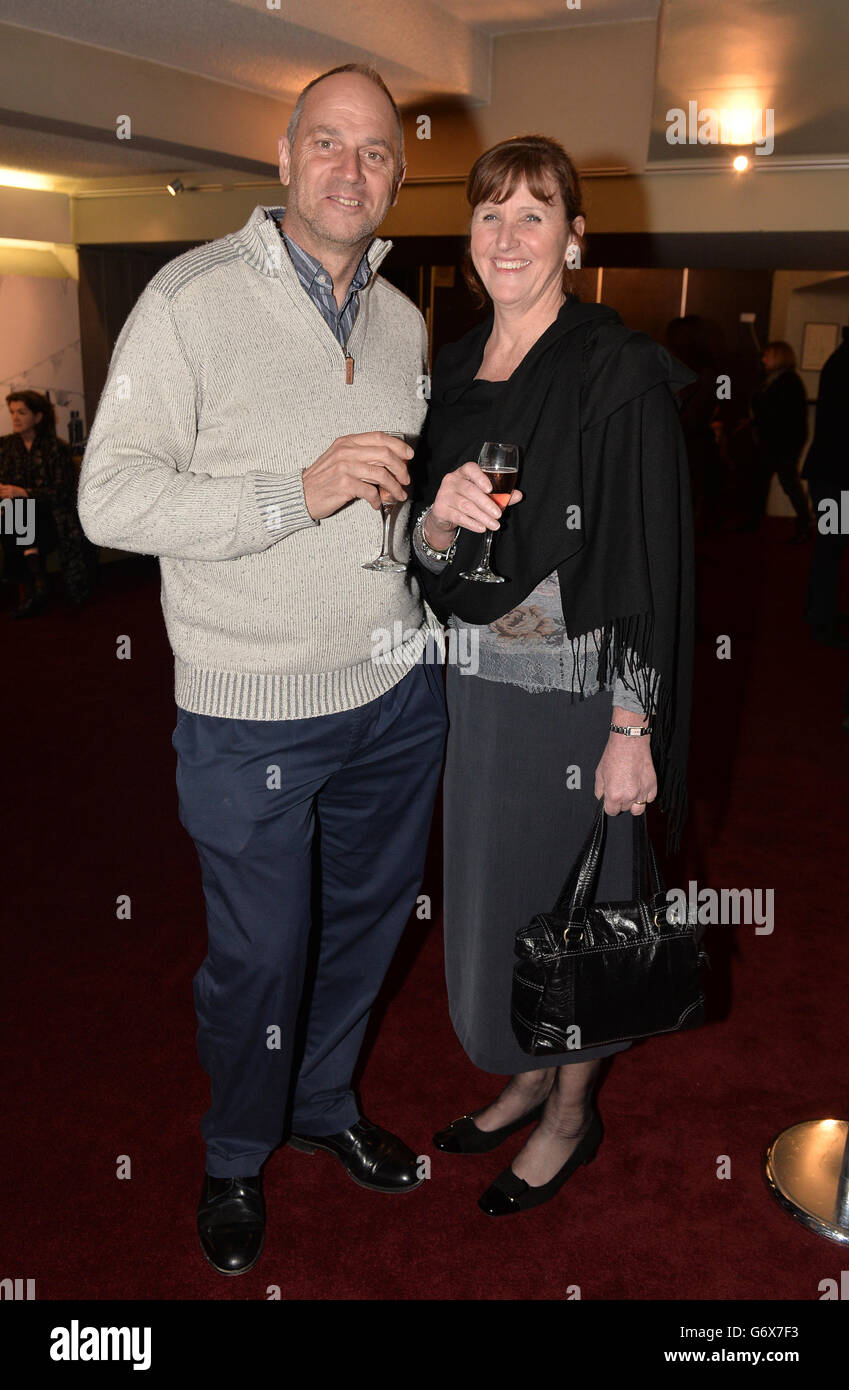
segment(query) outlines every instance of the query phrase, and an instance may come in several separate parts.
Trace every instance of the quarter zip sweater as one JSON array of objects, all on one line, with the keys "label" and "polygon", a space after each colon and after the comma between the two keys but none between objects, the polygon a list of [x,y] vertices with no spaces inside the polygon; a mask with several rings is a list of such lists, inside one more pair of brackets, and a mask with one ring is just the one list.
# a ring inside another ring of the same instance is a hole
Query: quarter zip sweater
[{"label": "quarter zip sweater", "polygon": [[[160,557],[161,603],[175,661],[175,703],[190,711],[223,717],[264,720],[311,717],[358,707],[384,694],[420,660],[431,634],[441,649],[441,626],[423,601],[415,577],[363,569],[381,548],[381,514],[360,498],[316,523],[306,508],[301,473],[340,436],[378,430],[418,437],[424,419],[427,340],[424,321],[412,302],[375,273],[392,244],[375,238],[367,252],[372,278],[359,294],[359,310],[345,350],[304,290],[274,221],[286,209],[257,207],[242,230],[180,255],[155,274],[129,316],[117,342],[88,443],[79,483],[78,506],[83,528],[94,543]],[[407,502],[399,510],[393,529],[396,555],[407,559]]]}]

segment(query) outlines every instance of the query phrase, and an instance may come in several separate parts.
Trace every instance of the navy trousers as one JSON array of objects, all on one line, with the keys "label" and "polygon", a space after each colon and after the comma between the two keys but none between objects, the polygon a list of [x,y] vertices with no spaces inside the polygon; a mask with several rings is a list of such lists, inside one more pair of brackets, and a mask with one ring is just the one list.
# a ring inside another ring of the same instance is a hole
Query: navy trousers
[{"label": "navy trousers", "polygon": [[263,721],[227,719],[180,710],[172,741],[178,760],[179,817],[195,844],[200,860],[208,923],[208,953],[194,979],[198,1054],[211,1082],[211,1105],[200,1125],[207,1151],[206,1172],[215,1177],[254,1175],[281,1140],[288,1103],[294,1132],[326,1136],[353,1125],[360,1116],[350,1083],[371,1008],[415,902],[421,878],[447,728],[441,667],[424,661],[379,699],[351,711],[299,720]]}]

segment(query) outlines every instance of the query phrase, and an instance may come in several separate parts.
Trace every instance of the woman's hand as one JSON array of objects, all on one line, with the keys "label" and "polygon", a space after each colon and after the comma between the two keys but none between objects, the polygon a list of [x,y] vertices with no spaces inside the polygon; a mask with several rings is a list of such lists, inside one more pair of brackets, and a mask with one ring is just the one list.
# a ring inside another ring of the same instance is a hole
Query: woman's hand
[{"label": "woman's hand", "polygon": [[[476,462],[467,462],[444,477],[423,528],[426,541],[435,549],[446,549],[459,526],[479,533],[499,529],[501,508],[487,496],[493,490],[489,478]],[[508,506],[521,500],[522,494],[517,488],[511,495]]]},{"label": "woman's hand", "polygon": [[4,500],[8,498],[15,498],[20,497],[25,499],[28,495],[27,490],[19,486],[0,483],[0,500]]},{"label": "woman's hand", "polygon": [[[634,737],[611,732],[595,775],[595,794],[597,798],[604,797],[604,810],[609,816],[629,810],[632,815],[644,814],[647,803],[655,799],[657,792],[657,780],[650,749],[650,736]],[[626,722],[615,717],[612,722]]]}]

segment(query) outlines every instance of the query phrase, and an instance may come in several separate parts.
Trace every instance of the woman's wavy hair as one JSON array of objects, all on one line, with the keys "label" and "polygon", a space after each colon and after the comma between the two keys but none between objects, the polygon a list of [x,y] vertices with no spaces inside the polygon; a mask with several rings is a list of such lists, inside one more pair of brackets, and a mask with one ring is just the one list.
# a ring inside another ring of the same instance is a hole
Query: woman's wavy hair
[{"label": "woman's wavy hair", "polygon": [[[466,195],[472,211],[483,202],[502,203],[524,179],[535,199],[551,204],[558,193],[562,200],[568,225],[583,213],[580,180],[574,163],[559,142],[547,136],[530,135],[505,139],[483,153],[473,165],[467,180]],[[478,308],[486,304],[488,296],[475,270],[471,256],[469,236],[462,266],[463,275]],[[572,291],[574,280],[573,268],[566,262],[563,273],[563,288],[568,293]],[[573,242],[578,245],[581,261],[585,250],[585,238],[573,233]]]},{"label": "woman's wavy hair", "polygon": [[51,401],[45,395],[30,389],[12,390],[5,398],[7,406],[14,401],[22,402],[33,414],[41,413],[42,418],[35,426],[36,437],[43,436],[55,436],[56,432],[55,410]]}]

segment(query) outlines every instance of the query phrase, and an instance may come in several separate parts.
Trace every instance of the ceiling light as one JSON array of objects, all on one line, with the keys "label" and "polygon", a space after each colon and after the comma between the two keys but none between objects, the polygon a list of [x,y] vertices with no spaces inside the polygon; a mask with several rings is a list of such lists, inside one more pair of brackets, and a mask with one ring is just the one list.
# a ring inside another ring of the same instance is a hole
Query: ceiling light
[{"label": "ceiling light", "polygon": [[749,167],[750,162],[748,156],[741,154],[735,157],[733,161],[733,167],[736,172],[741,173],[746,171]]},{"label": "ceiling light", "polygon": [[167,190],[171,196],[175,196],[184,191],[184,186],[182,182],[179,178],[176,178],[167,185]]},{"label": "ceiling light", "polygon": [[54,182],[51,176],[8,168],[0,168],[0,185],[4,186],[49,191],[54,190]]},{"label": "ceiling light", "polygon": [[756,114],[752,109],[744,107],[728,109],[723,109],[721,113],[722,133],[722,142],[733,145],[749,145],[753,143],[753,132]]}]

